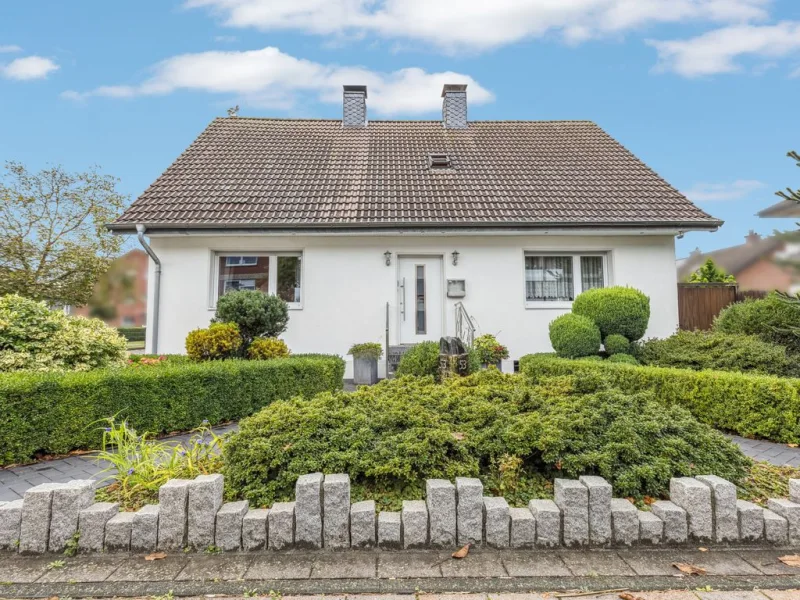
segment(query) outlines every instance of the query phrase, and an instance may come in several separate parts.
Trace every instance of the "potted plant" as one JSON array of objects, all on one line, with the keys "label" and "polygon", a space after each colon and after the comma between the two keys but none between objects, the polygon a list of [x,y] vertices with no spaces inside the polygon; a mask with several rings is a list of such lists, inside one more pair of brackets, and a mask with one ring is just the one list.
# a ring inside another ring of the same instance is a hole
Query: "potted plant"
[{"label": "potted plant", "polygon": [[501,365],[501,360],[509,358],[509,352],[507,347],[499,343],[494,335],[486,334],[476,338],[474,342],[474,347],[478,354],[483,368],[485,369],[490,365],[496,366],[498,370],[502,370]]},{"label": "potted plant", "polygon": [[354,344],[347,353],[353,356],[354,362],[354,383],[358,385],[372,385],[378,382],[378,361],[384,352],[381,343],[370,342],[365,343]]}]

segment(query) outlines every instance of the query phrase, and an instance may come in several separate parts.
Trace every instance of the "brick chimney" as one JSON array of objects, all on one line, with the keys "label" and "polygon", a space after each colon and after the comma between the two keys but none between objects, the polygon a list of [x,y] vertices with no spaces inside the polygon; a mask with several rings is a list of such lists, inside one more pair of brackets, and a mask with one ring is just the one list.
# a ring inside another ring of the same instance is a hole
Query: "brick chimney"
[{"label": "brick chimney", "polygon": [[751,229],[745,238],[747,245],[751,245],[757,243],[762,239],[760,235]]},{"label": "brick chimney", "polygon": [[353,85],[343,85],[343,127],[367,127],[367,109],[366,105],[367,93],[367,86]]},{"label": "brick chimney", "polygon": [[468,127],[467,114],[467,105],[466,84],[445,84],[442,91],[443,105],[442,113],[444,127],[454,129],[464,129]]}]

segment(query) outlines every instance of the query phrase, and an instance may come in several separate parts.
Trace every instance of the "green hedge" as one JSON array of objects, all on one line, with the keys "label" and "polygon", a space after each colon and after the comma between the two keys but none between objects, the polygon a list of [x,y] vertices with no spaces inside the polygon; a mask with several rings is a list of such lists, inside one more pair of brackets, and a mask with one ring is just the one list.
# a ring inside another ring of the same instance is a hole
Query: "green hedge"
[{"label": "green hedge", "polygon": [[23,372],[0,375],[0,465],[27,461],[39,453],[58,454],[81,448],[97,448],[101,440],[102,420],[116,415],[140,432],[162,433],[196,428],[205,418],[212,424],[239,419],[255,412],[276,400],[299,396],[310,397],[320,392],[342,389],[344,362],[339,356],[322,357],[293,357],[268,361],[215,361],[203,363],[177,363],[63,374]]},{"label": "green hedge", "polygon": [[146,328],[142,326],[143,327],[118,327],[117,332],[124,337],[130,342],[135,341],[145,341],[146,337]]},{"label": "green hedge", "polygon": [[784,443],[800,443],[800,379],[715,371],[693,371],[686,369],[635,366],[622,364],[561,359],[543,355],[527,355],[520,360],[520,370],[535,381],[552,375],[600,376],[622,391],[630,393],[651,389],[662,402],[684,406],[702,422],[747,437],[757,437]]}]

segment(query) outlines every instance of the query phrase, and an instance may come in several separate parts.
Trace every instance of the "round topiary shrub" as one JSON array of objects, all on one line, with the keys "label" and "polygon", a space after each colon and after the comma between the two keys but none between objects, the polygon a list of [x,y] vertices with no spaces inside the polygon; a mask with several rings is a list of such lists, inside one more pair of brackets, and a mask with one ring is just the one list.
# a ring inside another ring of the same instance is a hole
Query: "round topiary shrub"
[{"label": "round topiary shrub", "polygon": [[428,376],[436,377],[438,373],[439,351],[439,344],[435,342],[430,341],[420,343],[414,346],[402,355],[397,371],[397,375],[409,375],[421,377]]},{"label": "round topiary shrub", "polygon": [[608,358],[608,362],[629,364],[636,365],[640,364],[638,360],[634,357],[628,354],[614,354]]},{"label": "round topiary shrub", "polygon": [[208,328],[193,330],[187,336],[185,344],[188,356],[194,361],[217,360],[229,358],[235,355],[242,345],[242,338],[236,323],[212,323]]},{"label": "round topiary shrub", "polygon": [[13,294],[0,297],[0,372],[23,370],[50,371],[83,371],[124,365],[127,342],[117,331],[99,320],[80,317],[68,317],[58,310],[50,310],[44,302],[39,302]]},{"label": "round topiary shrub", "polygon": [[290,354],[290,350],[284,341],[276,338],[256,338],[250,345],[247,351],[248,358],[255,360],[268,360],[278,358],[287,358]]},{"label": "round topiary shrub", "polygon": [[550,323],[549,330],[551,344],[559,357],[574,358],[586,357],[598,353],[601,342],[601,333],[596,324],[590,318],[572,313],[568,313],[555,319]]},{"label": "round topiary shrub", "polygon": [[289,319],[287,303],[279,297],[252,290],[230,291],[218,299],[214,322],[219,323],[235,323],[238,327],[243,343],[242,350],[246,350],[250,343],[258,337],[276,338],[286,331]]},{"label": "round topiary shrub", "polygon": [[605,351],[609,356],[619,354],[630,354],[631,349],[629,340],[624,336],[617,334],[611,334],[605,338],[604,345]]},{"label": "round topiary shrub", "polygon": [[617,334],[624,336],[630,341],[635,341],[641,339],[647,330],[650,314],[650,307],[649,298],[640,291],[633,288],[619,287],[597,288],[586,291],[577,296],[573,303],[572,310],[574,314],[581,315],[589,318],[597,324],[604,339],[610,335]]}]

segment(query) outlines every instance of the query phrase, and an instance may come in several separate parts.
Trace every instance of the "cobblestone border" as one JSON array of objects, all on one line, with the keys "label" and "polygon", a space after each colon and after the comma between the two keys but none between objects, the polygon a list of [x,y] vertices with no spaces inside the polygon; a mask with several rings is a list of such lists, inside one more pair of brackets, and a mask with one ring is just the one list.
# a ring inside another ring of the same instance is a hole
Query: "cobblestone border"
[{"label": "cobblestone border", "polygon": [[769,499],[767,509],[736,498],[736,486],[718,476],[681,477],[670,480],[670,500],[656,501],[651,512],[640,511],[626,499],[612,498],[612,486],[600,476],[582,476],[579,480],[555,479],[555,500],[532,500],[526,508],[511,508],[503,497],[485,497],[479,479],[457,478],[455,483],[439,479],[426,481],[426,501],[405,501],[401,512],[376,512],[374,501],[351,503],[349,475],[312,473],[297,478],[294,502],[276,503],[272,508],[251,510],[246,502],[223,503],[223,475],[200,476],[193,480],[170,480],[159,491],[159,503],[132,513],[119,512],[118,504],[92,502],[93,480],[79,480],[64,484],[45,483],[27,490],[24,499],[0,504],[0,549],[32,555],[63,551],[77,533],[80,552],[178,550],[255,551],[259,550],[368,548],[405,549],[454,546],[470,542],[495,548],[612,547],[698,543],[800,545],[800,480],[790,480],[790,499]]}]

